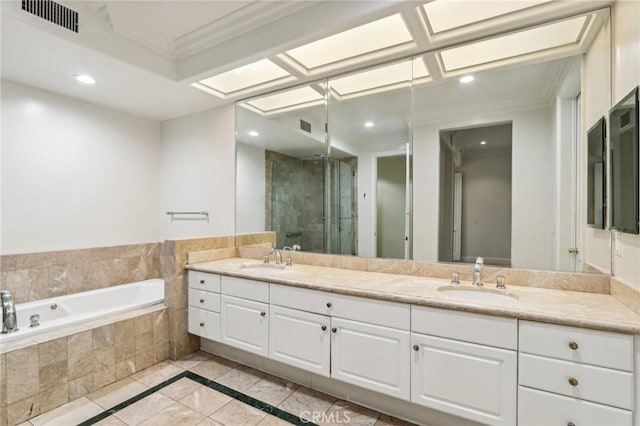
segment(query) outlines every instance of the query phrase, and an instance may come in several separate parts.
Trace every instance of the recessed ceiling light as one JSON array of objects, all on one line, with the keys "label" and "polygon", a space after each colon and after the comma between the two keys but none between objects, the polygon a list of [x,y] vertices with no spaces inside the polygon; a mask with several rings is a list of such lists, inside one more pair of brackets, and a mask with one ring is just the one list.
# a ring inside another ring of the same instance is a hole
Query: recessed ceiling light
[{"label": "recessed ceiling light", "polygon": [[462,76],[459,80],[460,83],[462,83],[466,84],[471,82],[474,80],[474,76],[472,75],[464,75],[466,76]]},{"label": "recessed ceiling light", "polygon": [[84,74],[77,74],[72,76],[77,80],[75,81],[77,81],[84,84],[91,85],[95,84],[95,82],[96,82],[94,78],[88,75]]},{"label": "recessed ceiling light", "polygon": [[251,130],[253,131],[249,131],[248,134],[250,136],[255,137],[259,136],[259,132],[255,131]]},{"label": "recessed ceiling light", "polygon": [[372,121],[368,121],[364,123],[364,126],[368,128],[370,128],[374,126],[374,123]]},{"label": "recessed ceiling light", "polygon": [[322,66],[374,52],[379,53],[385,49],[404,45],[408,43],[415,44],[404,20],[400,14],[395,14],[310,43],[288,51],[285,54],[310,70]]},{"label": "recessed ceiling light", "polygon": [[487,142],[483,140],[483,141],[480,142],[481,145],[486,145],[487,143]]}]

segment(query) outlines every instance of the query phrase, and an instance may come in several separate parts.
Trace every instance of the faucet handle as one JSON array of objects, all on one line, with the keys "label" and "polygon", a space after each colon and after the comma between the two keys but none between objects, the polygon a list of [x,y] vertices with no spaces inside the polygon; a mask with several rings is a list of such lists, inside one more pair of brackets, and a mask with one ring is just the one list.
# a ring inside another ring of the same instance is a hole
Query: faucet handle
[{"label": "faucet handle", "polygon": [[476,262],[474,263],[478,264],[483,265],[484,261],[483,257],[477,257]]},{"label": "faucet handle", "polygon": [[457,272],[452,272],[451,275],[451,284],[455,285],[459,285],[460,284],[459,277],[459,273]]},{"label": "faucet handle", "polygon": [[263,258],[263,263],[266,264],[270,263],[269,255],[265,255]]},{"label": "faucet handle", "polygon": [[502,290],[506,289],[506,277],[502,275],[498,275],[496,278],[496,288],[498,289],[502,289]]}]

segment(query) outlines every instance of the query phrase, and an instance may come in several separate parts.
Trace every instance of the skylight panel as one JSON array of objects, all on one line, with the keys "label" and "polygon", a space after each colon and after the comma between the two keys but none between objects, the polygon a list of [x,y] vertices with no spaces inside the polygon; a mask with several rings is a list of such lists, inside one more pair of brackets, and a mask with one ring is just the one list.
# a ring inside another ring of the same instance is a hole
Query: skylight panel
[{"label": "skylight panel", "polygon": [[432,33],[434,34],[475,23],[493,18],[549,2],[552,0],[519,0],[521,1],[471,0],[463,1],[457,0],[437,0],[421,6],[426,16]]},{"label": "skylight panel", "polygon": [[416,79],[422,79],[428,77],[429,73],[422,58],[417,58],[412,61],[407,61],[381,67],[329,81],[330,86],[338,95],[342,96],[382,88],[389,89],[393,89],[403,85],[407,86],[411,84],[412,76]]},{"label": "skylight panel", "polygon": [[524,55],[570,44],[577,42],[587,21],[587,16],[579,17],[489,39],[442,51],[440,54],[445,70],[450,71]]},{"label": "skylight panel", "polygon": [[250,105],[264,113],[272,112],[278,110],[288,110],[312,106],[324,102],[324,96],[308,85],[303,87],[263,97],[258,99],[254,99],[247,102]]},{"label": "skylight panel", "polygon": [[397,14],[324,38],[285,52],[290,57],[308,69],[312,69],[361,55],[409,43],[413,43],[413,39],[401,15]]},{"label": "skylight panel", "polygon": [[288,72],[267,59],[258,61],[200,81],[199,84],[225,95],[244,89],[278,80],[291,76]]}]

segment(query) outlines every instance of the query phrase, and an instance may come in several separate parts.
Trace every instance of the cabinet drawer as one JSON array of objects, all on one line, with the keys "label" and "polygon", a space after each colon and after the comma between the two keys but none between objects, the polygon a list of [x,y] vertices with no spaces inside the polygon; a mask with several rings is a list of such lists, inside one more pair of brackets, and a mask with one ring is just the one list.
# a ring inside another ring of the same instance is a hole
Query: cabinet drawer
[{"label": "cabinet drawer", "polygon": [[549,393],[524,387],[519,387],[518,396],[518,426],[565,425],[572,424],[578,426],[632,426],[632,412],[569,397]]},{"label": "cabinet drawer", "polygon": [[188,296],[189,306],[197,307],[198,308],[216,312],[220,312],[220,294],[204,291],[202,291],[190,288],[188,292]]},{"label": "cabinet drawer", "polygon": [[220,293],[220,282],[221,278],[220,275],[195,271],[188,271],[188,284],[189,288],[192,288],[205,291],[216,292]]},{"label": "cabinet drawer", "polygon": [[188,313],[188,332],[211,340],[220,341],[220,313],[212,312],[197,308],[190,307]]},{"label": "cabinet drawer", "polygon": [[412,349],[412,385],[411,401],[415,403],[476,421],[485,424],[511,426],[516,424],[517,356],[515,351],[491,347],[453,340],[411,333]]},{"label": "cabinet drawer", "polygon": [[517,319],[500,317],[450,310],[417,306],[412,305],[411,323],[412,331],[424,334],[447,338],[485,345],[513,350],[517,349]]},{"label": "cabinet drawer", "polygon": [[410,324],[410,305],[385,301],[344,295],[289,286],[271,284],[270,299],[272,304],[310,312],[353,320],[405,330],[409,330]]},{"label": "cabinet drawer", "polygon": [[234,296],[255,301],[269,303],[269,284],[265,282],[227,276],[222,276],[222,293],[228,295]]},{"label": "cabinet drawer", "polygon": [[[519,384],[529,387],[543,390],[631,410],[633,403],[633,374],[631,373],[578,363],[547,358],[525,354],[519,354]],[[570,379],[575,379],[574,385],[570,384]]]},{"label": "cabinet drawer", "polygon": [[633,339],[630,335],[549,324],[526,321],[520,321],[519,336],[519,348],[521,352],[545,356],[628,371],[632,371],[633,359]]}]

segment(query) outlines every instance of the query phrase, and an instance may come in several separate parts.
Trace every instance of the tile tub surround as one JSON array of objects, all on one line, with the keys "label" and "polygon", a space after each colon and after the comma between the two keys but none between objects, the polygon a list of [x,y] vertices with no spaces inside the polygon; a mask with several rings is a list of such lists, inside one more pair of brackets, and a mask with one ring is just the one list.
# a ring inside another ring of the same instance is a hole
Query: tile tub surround
[{"label": "tile tub surround", "polygon": [[[415,261],[411,260],[371,258],[352,256],[320,254],[301,251],[292,253],[293,263],[337,268],[360,271],[376,272],[433,278],[450,279],[453,272],[458,272],[461,281],[472,281],[473,271],[473,265]],[[604,294],[610,294],[609,275],[603,274],[533,270],[485,266],[483,270],[483,280],[486,285],[493,285],[496,281],[496,276],[503,275],[507,277],[507,286],[521,286]],[[268,250],[262,247],[238,247],[238,257],[262,260]]]},{"label": "tile tub surround", "polygon": [[175,360],[200,349],[200,337],[187,333],[188,315],[188,289],[185,267],[187,263],[187,255],[191,252],[200,252],[193,255],[201,261],[227,258],[236,256],[235,239],[234,235],[219,237],[203,238],[184,240],[167,240],[162,244],[160,259],[162,277],[165,281],[165,303],[168,309],[169,325],[169,357]]},{"label": "tile tub surround", "polygon": [[15,303],[22,303],[107,287],[154,278],[160,278],[160,243],[150,243],[107,247],[23,254],[7,255],[0,256],[0,281],[2,289],[10,290],[14,296]]},{"label": "tile tub surround", "polygon": [[[570,291],[558,289],[546,289],[524,286],[507,286],[507,290],[519,298],[500,301],[484,301],[458,298],[437,290],[441,286],[449,286],[449,281],[444,279],[375,272],[368,272],[294,263],[293,267],[282,270],[263,268],[241,268],[242,264],[247,262],[246,258],[235,258],[190,265],[190,269],[263,281],[349,295],[471,312],[596,329],[640,335],[640,316],[609,294]],[[467,281],[466,288],[473,288]]]},{"label": "tile tub surround", "polygon": [[166,307],[159,306],[126,313],[109,320],[99,319],[84,328],[74,326],[39,336],[39,341],[25,347],[9,351],[0,355],[0,387],[0,426],[19,424],[31,418],[74,400],[160,362],[168,358],[168,316]]}]

